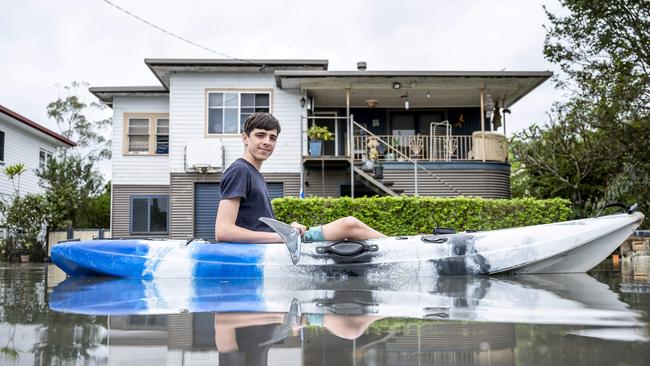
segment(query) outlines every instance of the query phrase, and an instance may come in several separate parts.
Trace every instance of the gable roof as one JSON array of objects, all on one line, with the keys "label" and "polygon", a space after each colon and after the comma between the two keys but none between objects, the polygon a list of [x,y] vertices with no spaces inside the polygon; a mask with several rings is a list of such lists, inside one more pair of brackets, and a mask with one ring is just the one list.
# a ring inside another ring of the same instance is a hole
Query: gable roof
[{"label": "gable roof", "polygon": [[1,105],[0,106],[0,113],[4,114],[22,123],[27,126],[32,128],[67,145],[71,147],[78,145],[71,140],[41,125]]}]

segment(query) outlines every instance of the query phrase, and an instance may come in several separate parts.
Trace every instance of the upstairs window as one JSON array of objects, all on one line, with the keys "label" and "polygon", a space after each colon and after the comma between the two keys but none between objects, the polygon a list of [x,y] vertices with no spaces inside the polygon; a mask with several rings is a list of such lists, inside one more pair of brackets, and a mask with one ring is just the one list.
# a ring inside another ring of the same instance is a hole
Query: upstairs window
[{"label": "upstairs window", "polygon": [[241,134],[245,120],[252,114],[258,112],[270,112],[270,93],[232,92],[208,92],[207,98],[208,102],[208,121],[207,132],[209,135],[214,134]]},{"label": "upstairs window", "polygon": [[169,118],[157,118],[156,121],[156,154],[168,154],[169,150]]},{"label": "upstairs window", "polygon": [[167,114],[152,114],[139,113],[135,114],[124,114],[125,125],[124,142],[124,155],[167,155],[169,152],[169,119]]},{"label": "upstairs window", "polygon": [[136,153],[141,152],[148,153],[149,149],[149,128],[150,120],[147,118],[128,118],[128,152],[132,153]]},{"label": "upstairs window", "polygon": [[51,152],[41,148],[39,152],[39,170],[43,171],[46,167],[47,166],[47,162],[54,156]]}]

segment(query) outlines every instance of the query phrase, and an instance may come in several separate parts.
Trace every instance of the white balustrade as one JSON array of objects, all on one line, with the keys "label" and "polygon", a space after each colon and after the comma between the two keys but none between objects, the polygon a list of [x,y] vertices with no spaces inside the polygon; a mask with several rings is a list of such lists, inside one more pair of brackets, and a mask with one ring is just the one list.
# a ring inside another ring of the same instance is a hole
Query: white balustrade
[{"label": "white balustrade", "polygon": [[368,159],[368,139],[379,139],[379,145],[377,149],[379,153],[379,161],[399,161],[407,158],[415,160],[436,161],[465,160],[469,160],[469,153],[472,148],[472,136],[466,135],[454,135],[448,138],[439,136],[432,137],[425,135],[378,135],[374,136],[358,135],[353,135],[353,142],[354,159],[362,161]]}]

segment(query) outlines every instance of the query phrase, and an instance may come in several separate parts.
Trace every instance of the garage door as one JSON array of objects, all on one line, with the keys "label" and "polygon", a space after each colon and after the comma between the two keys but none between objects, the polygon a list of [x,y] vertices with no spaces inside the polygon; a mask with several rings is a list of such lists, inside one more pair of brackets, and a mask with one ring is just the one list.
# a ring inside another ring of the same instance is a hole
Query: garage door
[{"label": "garage door", "polygon": [[[211,241],[215,241],[214,228],[219,200],[220,183],[195,183],[194,208],[194,237]],[[271,199],[283,197],[284,195],[283,183],[267,183],[267,187]]]}]

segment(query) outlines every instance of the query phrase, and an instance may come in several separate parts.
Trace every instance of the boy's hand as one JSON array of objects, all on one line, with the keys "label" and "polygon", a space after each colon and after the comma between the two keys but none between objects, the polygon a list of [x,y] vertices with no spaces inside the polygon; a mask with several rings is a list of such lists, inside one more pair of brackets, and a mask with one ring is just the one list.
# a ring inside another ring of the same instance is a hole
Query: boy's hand
[{"label": "boy's hand", "polygon": [[292,222],[290,226],[300,231],[300,236],[304,236],[304,235],[307,230],[306,226],[303,225],[297,222]]}]

